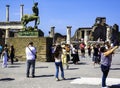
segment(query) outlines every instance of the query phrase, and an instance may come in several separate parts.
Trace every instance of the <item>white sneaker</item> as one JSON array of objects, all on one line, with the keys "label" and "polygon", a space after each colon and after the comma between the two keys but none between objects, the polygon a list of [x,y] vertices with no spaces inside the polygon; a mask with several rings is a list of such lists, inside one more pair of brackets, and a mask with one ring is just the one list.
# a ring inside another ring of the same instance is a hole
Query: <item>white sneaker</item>
[{"label": "white sneaker", "polygon": [[108,87],[101,87],[104,88],[110,88]]}]

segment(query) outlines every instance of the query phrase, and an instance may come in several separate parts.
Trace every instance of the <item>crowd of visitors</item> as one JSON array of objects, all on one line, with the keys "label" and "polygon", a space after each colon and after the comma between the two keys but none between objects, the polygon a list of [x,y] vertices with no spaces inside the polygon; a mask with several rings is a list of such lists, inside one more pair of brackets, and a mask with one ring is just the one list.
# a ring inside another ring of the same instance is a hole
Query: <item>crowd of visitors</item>
[{"label": "crowd of visitors", "polygon": [[[89,57],[93,62],[94,68],[96,63],[97,64],[100,65],[102,73],[103,73],[102,80],[102,88],[107,88],[106,81],[106,79],[108,75],[112,60],[112,54],[114,54],[114,49],[115,51],[118,47],[118,45],[112,44],[111,44],[108,42],[103,43],[101,44],[97,43],[91,44],[86,45],[84,42],[79,43],[81,44],[71,44],[71,45],[63,43],[64,44],[56,44],[52,45],[50,49],[51,49],[52,57],[54,60],[56,71],[55,75],[56,81],[58,81],[60,80],[59,75],[59,68],[61,72],[61,76],[62,80],[65,80],[64,69],[69,69],[69,62],[71,62],[76,65],[79,64],[80,59],[88,58]],[[35,75],[35,69],[36,55],[37,51],[36,49],[34,45],[33,47],[33,42],[30,42],[26,47],[25,51],[26,55],[26,68],[27,66],[26,73],[26,77],[28,78],[30,74],[30,69],[32,65],[32,70],[31,74],[34,79]],[[6,43],[4,47],[0,45],[0,52],[1,58],[3,61],[2,66],[3,68],[7,67],[8,62],[10,59],[11,63],[12,64],[13,64],[15,55],[15,50],[13,45],[10,46],[10,50],[7,45]],[[86,57],[85,54],[87,51],[88,55]]]}]

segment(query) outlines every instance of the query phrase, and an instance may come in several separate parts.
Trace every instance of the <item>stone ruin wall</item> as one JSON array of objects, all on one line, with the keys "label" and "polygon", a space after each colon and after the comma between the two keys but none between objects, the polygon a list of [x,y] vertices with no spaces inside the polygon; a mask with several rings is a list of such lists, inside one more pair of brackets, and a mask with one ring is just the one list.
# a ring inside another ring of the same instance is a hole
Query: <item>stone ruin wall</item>
[{"label": "stone ruin wall", "polygon": [[25,61],[26,60],[25,53],[25,49],[29,42],[31,41],[35,44],[34,45],[37,49],[37,61],[42,61],[43,62],[48,61],[52,61],[50,55],[50,46],[52,43],[53,38],[52,40],[52,38],[44,37],[28,37],[30,38],[26,37],[21,37],[19,38],[8,38],[7,41],[8,46],[12,45],[10,44],[14,45],[15,50],[15,54],[16,58],[20,61]]}]

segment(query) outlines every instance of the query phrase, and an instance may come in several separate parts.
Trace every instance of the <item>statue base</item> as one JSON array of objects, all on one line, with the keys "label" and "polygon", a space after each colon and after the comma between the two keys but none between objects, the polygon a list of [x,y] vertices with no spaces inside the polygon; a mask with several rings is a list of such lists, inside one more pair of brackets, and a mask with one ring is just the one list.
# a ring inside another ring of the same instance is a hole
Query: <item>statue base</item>
[{"label": "statue base", "polygon": [[39,37],[44,36],[44,33],[40,30],[35,30],[31,31],[19,31],[18,33],[18,37]]}]

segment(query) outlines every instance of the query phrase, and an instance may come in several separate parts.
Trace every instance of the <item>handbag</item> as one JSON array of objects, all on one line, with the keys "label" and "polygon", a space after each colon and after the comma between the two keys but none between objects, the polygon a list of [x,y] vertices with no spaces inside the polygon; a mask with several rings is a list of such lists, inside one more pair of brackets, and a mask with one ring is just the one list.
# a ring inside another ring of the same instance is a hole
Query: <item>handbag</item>
[{"label": "handbag", "polygon": [[29,49],[35,57],[36,60],[37,56],[36,54],[32,52],[32,51],[28,46]]}]

